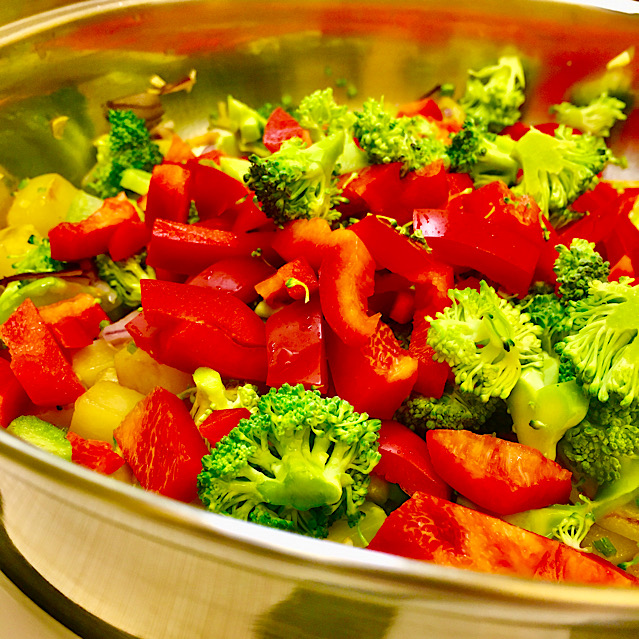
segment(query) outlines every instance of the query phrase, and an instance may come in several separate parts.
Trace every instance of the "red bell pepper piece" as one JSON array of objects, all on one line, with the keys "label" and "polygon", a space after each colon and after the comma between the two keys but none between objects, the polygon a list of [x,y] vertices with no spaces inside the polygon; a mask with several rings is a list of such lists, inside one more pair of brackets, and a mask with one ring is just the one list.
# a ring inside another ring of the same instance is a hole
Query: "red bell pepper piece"
[{"label": "red bell pepper piece", "polygon": [[200,459],[208,453],[208,449],[187,409],[182,401],[174,394],[160,387],[156,387],[151,393],[141,400],[114,431],[114,437],[140,485],[147,490],[186,502],[194,501],[197,496],[196,479],[202,468]]},{"label": "red bell pepper piece", "polygon": [[255,289],[255,285],[273,275],[277,271],[258,257],[237,257],[220,260],[197,275],[187,280],[188,284],[207,287],[231,293],[246,304],[250,304],[258,299],[259,295]]},{"label": "red bell pepper piece", "polygon": [[112,445],[107,442],[99,440],[86,439],[69,430],[66,435],[72,447],[72,461],[102,474],[109,475],[115,472],[125,464],[125,459],[114,450]]},{"label": "red bell pepper piece", "polygon": [[639,584],[636,578],[606,561],[570,547],[558,541],[543,537],[485,514],[419,491],[388,516],[368,548],[405,557],[432,562],[436,564],[485,572],[518,576],[557,582],[573,582],[614,586],[630,586]]},{"label": "red bell pepper piece", "polygon": [[437,473],[432,464],[427,444],[421,437],[407,427],[393,420],[384,420],[381,425],[378,440],[381,457],[373,473],[392,483],[398,484],[403,491],[410,495],[416,492],[425,492],[448,500],[452,492],[449,486]]},{"label": "red bell pepper piece", "polygon": [[315,272],[311,267],[306,259],[300,257],[283,265],[271,276],[255,285],[255,290],[271,307],[276,308],[293,300],[302,300],[318,291],[319,283]]},{"label": "red bell pepper piece", "polygon": [[159,339],[160,329],[147,321],[143,312],[139,312],[137,315],[127,322],[125,327],[127,331],[131,336],[137,346],[145,351],[158,360],[159,348]]},{"label": "red bell pepper piece", "polygon": [[425,246],[411,240],[396,229],[385,219],[374,215],[369,215],[349,227],[365,244],[379,268],[385,268],[404,277],[411,282],[427,282],[431,280],[430,271],[442,268],[441,263],[434,259]]},{"label": "red bell pepper piece", "polygon": [[328,387],[328,374],[325,343],[325,335],[319,301],[316,298],[307,303],[301,300],[290,304],[268,318],[266,324],[268,367],[266,382],[268,386],[279,387],[286,382],[292,385],[300,383],[307,388],[315,387],[325,394]]},{"label": "red bell pepper piece", "polygon": [[157,219],[154,225],[151,238],[148,245],[147,262],[150,266],[188,275],[195,275],[219,260],[232,257],[249,257],[257,248],[269,248],[274,233],[263,232],[247,233],[234,233],[230,231],[208,228],[198,225],[189,225],[167,220]]},{"label": "red bell pepper piece", "polygon": [[366,412],[373,417],[390,420],[402,402],[411,392],[417,378],[418,362],[403,348],[388,326],[380,321],[374,334],[365,345],[357,346],[345,344],[336,334],[329,332],[327,336],[327,348],[329,367],[336,393],[341,397],[351,403],[358,412]]},{"label": "red bell pepper piece", "polygon": [[[413,295],[412,284],[405,277],[385,270],[379,270],[375,272],[374,283],[374,292],[372,296],[368,298],[368,306],[369,312],[377,313],[381,313],[383,317],[389,318],[399,296],[405,293]],[[414,294],[412,298],[414,301]]]},{"label": "red bell pepper piece", "polygon": [[91,344],[99,336],[102,322],[110,323],[110,319],[101,307],[96,298],[86,293],[80,293],[74,297],[38,308],[40,317],[47,325],[62,348],[82,348]]},{"label": "red bell pepper piece", "polygon": [[110,239],[108,245],[108,252],[111,258],[115,261],[124,260],[142,251],[147,245],[151,235],[150,230],[146,223],[140,220],[130,220],[118,225]]},{"label": "red bell pepper piece", "polygon": [[302,127],[296,119],[279,106],[270,115],[265,125],[263,136],[263,142],[267,149],[273,153],[279,150],[283,142],[292,138],[299,138],[308,146],[312,145],[312,140],[308,131]]},{"label": "red bell pepper piece", "polygon": [[183,223],[187,222],[192,198],[190,186],[191,180],[191,172],[186,166],[179,164],[162,163],[153,168],[146,204],[145,217],[145,223],[150,230],[156,219],[160,218]]},{"label": "red bell pepper piece", "polygon": [[379,321],[379,313],[372,316],[367,315],[367,298],[374,292],[374,279],[375,263],[369,251],[356,234],[348,229],[333,231],[333,244],[327,248],[319,271],[320,297],[323,314],[330,326],[339,338],[349,345],[355,346],[365,344],[374,334]]},{"label": "red bell pepper piece", "polygon": [[266,346],[249,346],[237,343],[225,332],[213,324],[208,325],[183,319],[173,326],[160,329],[150,340],[155,349],[155,358],[161,362],[192,374],[199,367],[209,367],[219,372],[222,377],[257,382],[265,382],[267,374],[267,363]]},{"label": "red bell pepper piece", "polygon": [[110,239],[120,224],[130,221],[139,221],[139,216],[133,205],[128,201],[124,193],[120,193],[117,197],[106,199],[97,211],[84,220],[75,223],[63,222],[52,228],[48,234],[50,242],[52,258],[61,261],[75,261],[96,256],[107,252]]},{"label": "red bell pepper piece", "polygon": [[470,175],[463,173],[447,173],[447,179],[449,191],[449,198],[466,191],[474,189],[474,183]]},{"label": "red bell pepper piece", "polygon": [[504,515],[568,502],[572,488],[571,473],[556,462],[548,459],[536,449],[489,435],[481,435],[465,430],[442,430],[430,430],[425,437],[434,469],[452,488],[485,510]]},{"label": "red bell pepper piece", "polygon": [[389,313],[390,320],[391,319],[399,324],[407,324],[412,320],[415,308],[415,293],[411,290],[402,290],[397,292]]},{"label": "red bell pepper piece", "polygon": [[495,181],[472,192],[458,195],[451,199],[446,210],[416,210],[414,218],[415,229],[422,232],[428,244],[433,250],[433,257],[453,266],[474,269],[504,287],[508,292],[523,295],[528,291],[544,242],[537,204],[526,196],[518,198],[501,182]]},{"label": "red bell pepper piece", "polygon": [[424,311],[415,313],[408,353],[418,362],[418,375],[412,390],[426,397],[438,398],[442,396],[451,370],[450,366],[445,362],[439,362],[434,359],[435,351],[427,342],[428,332],[430,324],[425,318]]},{"label": "red bell pepper piece", "polygon": [[442,160],[436,160],[429,165],[407,173],[400,181],[400,190],[398,196],[398,208],[403,214],[396,213],[393,217],[402,225],[413,221],[413,210],[417,208],[434,208],[445,207],[449,197],[449,179]]},{"label": "red bell pepper piece", "polygon": [[329,222],[322,218],[296,220],[285,224],[283,228],[276,233],[273,239],[272,247],[285,261],[289,262],[299,257],[304,257],[315,271],[319,271],[325,251],[333,242],[333,235]]},{"label": "red bell pepper piece", "polygon": [[277,228],[272,219],[268,218],[255,202],[254,198],[252,194],[239,201],[227,210],[226,214],[233,218],[230,230],[236,233],[241,233],[251,231],[258,229],[262,230],[275,231]]},{"label": "red bell pepper piece", "polygon": [[429,97],[402,104],[397,111],[397,117],[413,117],[418,115],[438,121],[443,120],[443,114],[437,102]]},{"label": "red bell pepper piece", "polygon": [[213,447],[225,436],[229,434],[233,428],[237,427],[242,419],[248,419],[251,415],[250,411],[246,408],[240,406],[239,408],[223,409],[213,410],[198,427],[200,433],[209,443]]},{"label": "red bell pepper piece", "polygon": [[26,413],[30,405],[30,401],[25,391],[13,372],[10,365],[9,361],[0,356],[0,426],[5,428],[18,416]]},{"label": "red bell pepper piece", "polygon": [[183,320],[200,323],[206,326],[215,326],[239,344],[250,346],[263,346],[266,342],[264,323],[246,304],[228,292],[205,287],[147,279],[141,281],[141,299],[146,321],[161,328],[174,325]]},{"label": "red bell pepper piece", "polygon": [[8,348],[11,356],[11,369],[33,403],[39,406],[63,406],[76,400],[85,390],[57,343],[51,331],[44,322],[32,301],[27,298],[0,328],[0,338]]}]

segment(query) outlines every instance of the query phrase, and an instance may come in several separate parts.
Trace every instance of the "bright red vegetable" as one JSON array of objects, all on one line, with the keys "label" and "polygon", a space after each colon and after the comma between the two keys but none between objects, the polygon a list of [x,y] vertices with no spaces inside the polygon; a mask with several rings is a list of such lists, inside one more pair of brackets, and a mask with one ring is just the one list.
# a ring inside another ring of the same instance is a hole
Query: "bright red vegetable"
[{"label": "bright red vegetable", "polygon": [[251,415],[250,411],[243,407],[238,408],[224,409],[213,410],[198,427],[200,433],[213,447],[223,437],[229,434],[231,430],[237,426],[241,419],[248,419]]},{"label": "bright red vegetable", "polygon": [[553,504],[568,502],[572,486],[572,474],[534,448],[488,435],[481,435],[465,430],[430,430],[425,437],[435,471],[454,489],[479,506],[491,512],[505,515],[543,507]]},{"label": "bright red vegetable", "polygon": [[329,222],[322,218],[313,218],[296,220],[285,224],[283,228],[276,233],[273,239],[272,247],[286,262],[291,261],[299,257],[304,257],[315,271],[319,271],[326,249],[331,246],[334,240],[332,231]]},{"label": "bright red vegetable", "polygon": [[451,495],[451,490],[448,484],[438,476],[431,461],[428,447],[425,440],[405,426],[393,420],[384,420],[381,425],[378,441],[381,458],[373,472],[387,481],[398,484],[409,496],[417,492],[426,492],[448,500]]},{"label": "bright red vegetable", "polygon": [[185,166],[180,164],[162,163],[153,168],[146,204],[145,217],[145,223],[150,230],[156,219],[161,218],[186,223],[188,218],[192,198],[190,186],[191,182],[191,171]]},{"label": "bright red vegetable", "polygon": [[308,131],[302,127],[296,119],[279,106],[271,114],[268,119],[265,126],[263,136],[263,142],[267,149],[273,153],[279,150],[283,142],[292,138],[299,138],[308,146],[312,144],[312,140]]},{"label": "bright red vegetable", "polygon": [[120,193],[117,197],[106,199],[98,210],[87,218],[79,222],[62,222],[50,230],[48,236],[50,241],[51,255],[53,259],[64,261],[75,261],[96,256],[107,252],[110,239],[118,227],[126,222],[139,220],[139,216],[133,205],[128,201],[124,193]]},{"label": "bright red vegetable", "polygon": [[327,248],[319,271],[320,297],[323,313],[328,323],[338,337],[350,346],[363,345],[373,336],[379,321],[379,314],[369,316],[367,312],[367,299],[373,293],[375,264],[370,252],[356,234],[349,230],[338,230],[333,232],[333,244]]},{"label": "bright red vegetable", "polygon": [[255,285],[255,290],[266,302],[270,307],[277,308],[293,300],[302,300],[318,291],[319,285],[316,273],[305,258],[300,257],[283,265],[271,276]]},{"label": "bright red vegetable", "polygon": [[195,500],[197,496],[196,483],[197,476],[201,470],[201,459],[208,450],[195,424],[183,402],[175,395],[158,386],[151,393],[141,400],[114,431],[114,437],[140,485],[147,490],[187,502]]},{"label": "bright red vegetable", "polygon": [[380,322],[373,335],[366,344],[359,346],[345,344],[336,334],[329,332],[327,336],[327,347],[329,367],[337,395],[350,402],[358,412],[366,412],[373,417],[390,420],[401,403],[410,393],[416,381],[418,363],[400,344],[387,324]]},{"label": "bright red vegetable", "polygon": [[560,542],[543,537],[507,523],[499,519],[425,493],[415,493],[409,500],[389,515],[368,548],[415,559],[428,561],[441,565],[499,574],[512,575],[556,582],[571,582],[612,586],[638,586],[639,580],[604,560],[574,549]]},{"label": "bright red vegetable", "polygon": [[86,439],[69,430],[66,435],[72,446],[72,461],[103,474],[108,475],[112,474],[125,464],[125,459],[114,450],[112,445],[107,442],[99,440]]},{"label": "bright red vegetable", "polygon": [[307,388],[316,387],[322,392],[326,392],[328,385],[328,373],[325,342],[325,333],[320,305],[317,297],[306,303],[302,300],[296,301],[269,317],[266,323],[268,370],[266,381],[270,387],[279,387],[286,382],[292,385],[300,383]]},{"label": "bright red vegetable", "polygon": [[32,301],[27,298],[0,328],[0,338],[8,348],[11,356],[11,369],[33,403],[39,406],[62,406],[72,402],[84,392],[84,388],[57,343],[51,331],[44,322]]},{"label": "bright red vegetable", "polygon": [[9,361],[0,356],[0,426],[6,428],[13,419],[27,412],[30,402],[27,394],[11,369]]}]

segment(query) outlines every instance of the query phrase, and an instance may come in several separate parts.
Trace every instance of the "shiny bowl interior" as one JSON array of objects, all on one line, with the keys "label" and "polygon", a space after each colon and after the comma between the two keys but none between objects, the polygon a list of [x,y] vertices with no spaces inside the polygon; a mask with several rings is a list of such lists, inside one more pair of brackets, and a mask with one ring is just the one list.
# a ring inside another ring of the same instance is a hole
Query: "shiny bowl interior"
[{"label": "shiny bowl interior", "polygon": [[[541,583],[445,568],[282,533],[216,515],[136,489],[52,458],[0,431],[0,569],[40,605],[83,637],[214,638],[395,638],[412,635],[445,638],[465,633],[472,637],[630,637],[639,634],[639,592]],[[94,159],[92,140],[106,128],[102,110],[106,100],[145,90],[152,74],[173,82],[196,68],[198,81],[192,91],[166,96],[166,116],[184,136],[204,130],[215,104],[229,93],[251,104],[279,100],[284,93],[296,99],[341,77],[358,89],[354,102],[371,95],[395,103],[414,99],[444,81],[462,82],[467,68],[481,66],[507,50],[523,55],[531,89],[525,117],[533,119],[545,113],[549,104],[563,100],[571,83],[591,76],[615,55],[638,42],[639,6],[630,0],[614,2],[495,1],[407,2],[207,0],[109,0],[83,2],[26,19],[0,28],[0,165],[6,183],[56,170],[77,184]],[[612,141],[637,169],[636,114],[625,125],[623,140]],[[52,134],[51,121],[59,116],[71,117],[64,135],[73,136],[73,150]]]}]

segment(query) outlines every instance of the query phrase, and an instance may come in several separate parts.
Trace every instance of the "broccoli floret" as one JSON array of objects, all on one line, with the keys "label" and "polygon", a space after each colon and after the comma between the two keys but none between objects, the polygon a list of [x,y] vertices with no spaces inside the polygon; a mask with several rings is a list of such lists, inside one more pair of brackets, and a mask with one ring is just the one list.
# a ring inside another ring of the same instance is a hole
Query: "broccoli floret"
[{"label": "broccoli floret", "polygon": [[29,239],[29,243],[34,247],[21,257],[20,260],[12,264],[12,268],[19,274],[26,273],[36,273],[57,272],[62,270],[66,267],[63,262],[52,259],[51,254],[50,243],[48,238],[37,239],[33,234]]},{"label": "broccoli floret", "polygon": [[462,391],[473,392],[486,402],[491,396],[506,399],[517,382],[523,368],[527,366],[539,366],[541,362],[541,345],[538,336],[540,329],[531,322],[527,314],[523,313],[514,305],[499,297],[492,287],[482,280],[479,292],[471,287],[463,290],[452,289],[448,292],[453,304],[435,317],[428,318],[431,323],[428,334],[428,343],[435,351],[435,359],[446,362],[453,368],[456,382]]},{"label": "broccoli floret", "polygon": [[295,219],[308,219],[318,217],[330,220],[337,219],[342,215],[332,207],[341,201],[334,173],[337,161],[344,148],[344,133],[340,132],[332,135],[306,148],[299,138],[290,139],[283,143],[280,150],[265,158],[254,155],[250,157],[251,165],[245,179],[247,186],[253,191],[265,214],[270,217],[279,225]]},{"label": "broccoli floret", "polygon": [[570,249],[563,245],[557,245],[558,256],[554,265],[554,271],[557,276],[558,291],[561,295],[561,304],[566,304],[570,301],[575,301],[585,298],[588,294],[590,283],[594,280],[607,281],[610,273],[610,263],[605,261],[595,249],[595,244],[580,238],[576,238],[571,241]]},{"label": "broccoli floret", "polygon": [[554,348],[555,344],[565,337],[570,327],[566,306],[562,304],[558,296],[554,292],[546,293],[532,293],[523,298],[519,303],[519,308],[529,316],[531,322],[540,327],[541,331],[539,336],[543,350],[550,355],[556,355]]},{"label": "broccoli floret", "polygon": [[627,120],[624,110],[626,106],[624,102],[604,92],[585,106],[578,106],[569,102],[565,102],[551,107],[550,112],[554,113],[558,122],[567,126],[577,129],[583,133],[588,133],[600,137],[606,137],[610,134],[610,130],[617,121]]},{"label": "broccoli floret", "polygon": [[460,104],[464,109],[467,115],[489,130],[495,132],[499,132],[505,127],[516,123],[521,117],[520,108],[525,100],[525,75],[520,59],[515,56],[502,56],[495,65],[487,66],[477,71],[469,70],[464,94],[460,100]]},{"label": "broccoli floret", "polygon": [[554,137],[532,127],[521,139],[516,142],[513,153],[523,169],[523,177],[520,183],[513,187],[513,191],[518,194],[527,194],[534,198],[544,215],[562,212],[579,196],[595,184],[598,175],[603,169],[607,162],[613,160],[613,156],[602,139],[588,134],[574,134],[565,127],[560,125],[555,131]]},{"label": "broccoli floret", "polygon": [[563,382],[559,382],[559,360],[543,352],[542,367],[525,367],[506,401],[513,423],[512,428],[520,443],[537,449],[549,459],[555,460],[557,444],[568,430],[582,421],[588,411],[589,400],[575,380]]},{"label": "broccoli floret", "polygon": [[628,407],[622,407],[617,399],[613,398],[604,403],[592,400],[586,419],[568,431],[561,443],[562,452],[569,461],[571,466],[582,474],[595,480],[599,485],[620,479],[623,458],[639,458],[639,407],[636,403]]},{"label": "broccoli floret", "polygon": [[139,117],[131,110],[111,110],[107,113],[110,126],[110,132],[97,140],[97,163],[85,181],[84,187],[88,192],[101,198],[114,197],[123,190],[120,182],[123,171],[131,168],[149,171],[163,159],[158,145],[152,141],[144,119]]},{"label": "broccoli floret", "polygon": [[462,172],[470,174],[477,188],[495,180],[501,180],[509,186],[515,184],[520,166],[512,156],[515,142],[510,136],[502,136],[491,133],[482,128],[469,118],[465,122],[462,129],[452,137],[451,143],[447,148],[446,152],[450,160],[450,170],[454,172]]},{"label": "broccoli floret", "polygon": [[556,351],[573,366],[578,380],[586,392],[605,403],[613,394],[625,408],[639,398],[639,341],[636,337],[639,331],[639,289],[631,284],[631,278],[622,278],[617,282],[605,282],[592,280],[587,298],[568,303],[573,332],[555,346]]},{"label": "broccoli floret", "polygon": [[222,381],[220,374],[215,370],[200,366],[193,374],[195,389],[191,414],[197,425],[201,424],[214,410],[238,408],[246,408],[252,412],[256,411],[259,398],[256,386],[251,384],[238,385],[227,388]]},{"label": "broccoli floret", "polygon": [[456,385],[443,394],[441,398],[430,398],[415,393],[405,400],[397,411],[394,418],[398,421],[419,433],[424,434],[427,430],[438,429],[479,430],[494,413],[500,400],[491,396],[486,403],[474,393],[461,391]]},{"label": "broccoli floret", "polygon": [[100,279],[107,283],[116,293],[122,305],[132,308],[138,308],[141,304],[141,289],[140,280],[145,279],[155,279],[155,272],[153,268],[145,264],[145,256],[144,252],[123,260],[115,261],[105,254],[100,255],[95,258],[95,263]]},{"label": "broccoli floret", "polygon": [[418,169],[430,164],[437,159],[445,157],[446,146],[437,136],[437,128],[422,116],[406,117],[396,117],[385,111],[383,103],[370,98],[362,105],[362,109],[354,112],[356,119],[353,130],[360,147],[365,151],[371,164],[385,164],[400,161],[403,165],[403,173]]},{"label": "broccoli floret", "polygon": [[211,453],[202,458],[203,470],[198,479],[198,493],[203,504],[212,511],[317,537],[326,537],[330,523],[342,517],[357,522],[368,488],[369,474],[378,462],[377,440],[380,421],[354,411],[351,405],[338,397],[323,398],[319,392],[285,384],[279,389],[273,388],[259,399],[256,412],[219,441]]}]

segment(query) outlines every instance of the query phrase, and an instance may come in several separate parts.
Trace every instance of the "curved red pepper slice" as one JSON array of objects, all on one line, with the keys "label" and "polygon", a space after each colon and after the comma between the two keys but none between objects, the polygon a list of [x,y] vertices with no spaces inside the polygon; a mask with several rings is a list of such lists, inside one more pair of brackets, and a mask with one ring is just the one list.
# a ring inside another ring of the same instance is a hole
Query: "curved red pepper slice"
[{"label": "curved red pepper slice", "polygon": [[427,444],[422,438],[405,426],[393,420],[384,420],[381,425],[378,440],[381,457],[373,473],[392,483],[398,484],[403,491],[410,495],[416,492],[425,492],[449,500],[452,491],[446,482],[440,478],[432,464]]},{"label": "curved red pepper slice", "polygon": [[[271,307],[276,308],[293,300],[304,299],[318,291],[319,285],[317,276],[305,258],[301,257],[283,265],[271,276],[255,285],[255,290]],[[299,282],[294,284],[291,280]]]},{"label": "curved red pepper slice", "polygon": [[325,251],[333,242],[333,234],[329,222],[322,218],[312,218],[296,220],[285,224],[283,228],[276,233],[273,239],[272,247],[285,261],[289,262],[299,257],[304,257],[315,271],[319,270]]},{"label": "curved red pepper slice", "polygon": [[114,450],[112,445],[105,441],[83,438],[72,431],[68,431],[66,437],[72,445],[72,461],[76,463],[103,474],[108,475],[112,474],[125,464],[125,459]]},{"label": "curved red pepper slice", "polygon": [[213,410],[198,427],[200,433],[209,443],[213,448],[221,438],[229,434],[238,425],[241,420],[250,418],[251,414],[249,410],[243,407],[237,408]]},{"label": "curved red pepper slice", "polygon": [[357,411],[365,412],[375,418],[390,419],[402,402],[410,393],[416,381],[418,362],[403,349],[388,326],[380,321],[373,336],[362,346],[347,345],[332,332],[327,333],[327,350],[330,370],[336,393],[354,406]]},{"label": "curved red pepper slice", "polygon": [[145,223],[150,230],[156,219],[161,218],[186,223],[188,218],[192,198],[190,186],[191,180],[191,172],[186,166],[179,164],[164,163],[154,166],[147,196],[145,215]]},{"label": "curved red pepper slice", "polygon": [[263,136],[263,142],[267,149],[273,153],[279,150],[283,142],[292,138],[300,138],[308,146],[312,144],[312,140],[308,131],[302,127],[296,119],[279,106],[270,115],[265,125]]},{"label": "curved red pepper slice", "polygon": [[415,493],[410,499],[389,515],[368,548],[405,557],[432,562],[436,564],[485,572],[519,576],[556,582],[569,582],[619,586],[637,586],[639,582],[636,578],[606,561],[570,547],[562,543],[527,531],[496,518],[425,493]]},{"label": "curved red pepper slice", "polygon": [[339,338],[347,344],[354,346],[365,344],[374,334],[379,321],[379,313],[370,317],[367,313],[367,299],[374,291],[374,281],[375,263],[367,248],[353,231],[343,229],[332,232],[333,244],[326,248],[319,273],[320,297],[323,314],[330,326]]}]

